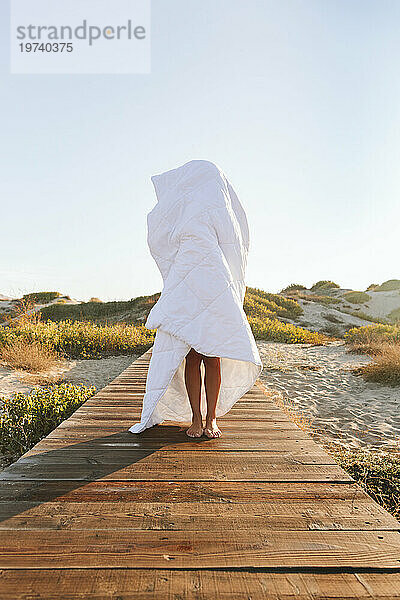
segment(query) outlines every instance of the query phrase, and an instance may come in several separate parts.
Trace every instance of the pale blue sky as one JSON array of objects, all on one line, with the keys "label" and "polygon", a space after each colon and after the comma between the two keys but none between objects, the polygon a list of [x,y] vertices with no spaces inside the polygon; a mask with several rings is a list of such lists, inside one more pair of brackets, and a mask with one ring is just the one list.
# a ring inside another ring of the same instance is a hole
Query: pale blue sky
[{"label": "pale blue sky", "polygon": [[104,299],[123,299],[160,291],[161,278],[146,245],[146,215],[156,203],[150,176],[198,157],[216,162],[225,170],[247,211],[251,236],[247,284],[276,292],[291,281],[310,285],[318,279],[334,279],[344,286],[363,290],[368,284],[400,276],[398,230],[400,215],[398,166],[400,162],[400,1],[380,0],[152,0],[152,73],[148,75],[9,75],[8,9],[1,3],[1,37],[0,108],[1,128],[0,193],[2,198],[1,225],[0,292],[16,296],[35,290],[58,290],[84,301],[94,295]]}]

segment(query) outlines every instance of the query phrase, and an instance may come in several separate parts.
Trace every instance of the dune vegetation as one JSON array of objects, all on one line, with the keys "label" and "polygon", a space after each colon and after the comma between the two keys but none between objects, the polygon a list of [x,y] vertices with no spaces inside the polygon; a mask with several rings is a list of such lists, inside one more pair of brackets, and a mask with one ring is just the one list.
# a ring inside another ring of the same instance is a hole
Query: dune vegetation
[{"label": "dune vegetation", "polygon": [[351,329],[345,336],[346,343],[348,343],[352,351],[360,353],[366,353],[373,357],[373,361],[362,367],[361,372],[365,379],[369,381],[378,382],[387,385],[396,386],[400,385],[400,325],[377,324],[365,327]]},{"label": "dune vegetation", "polygon": [[400,345],[390,344],[382,344],[379,353],[375,354],[373,361],[369,364],[362,368],[364,377],[367,381],[371,381],[393,386],[400,386]]},{"label": "dune vegetation", "polygon": [[348,291],[350,292],[345,292],[343,295],[343,299],[350,303],[355,304],[361,304],[366,302],[371,299],[370,295],[365,292],[359,291]]},{"label": "dune vegetation", "polygon": [[32,293],[26,294],[22,297],[22,300],[34,302],[32,303],[36,304],[47,304],[61,296],[61,292],[36,292]]},{"label": "dune vegetation", "polygon": [[373,450],[357,449],[350,449],[337,445],[324,445],[325,449],[331,454],[342,468],[380,505],[400,520],[400,459],[397,455]]},{"label": "dune vegetation", "polygon": [[28,394],[18,393],[9,398],[0,398],[2,409],[0,416],[0,451],[7,457],[10,462],[31,448],[41,439],[47,435],[64,420],[68,417],[90,397],[96,392],[95,388],[86,386],[65,383],[44,388],[36,387]]},{"label": "dune vegetation", "polygon": [[32,323],[28,321],[18,323],[8,328],[1,328],[0,333],[0,347],[6,349],[14,346],[18,342],[26,344],[37,344],[61,355],[68,358],[98,358],[118,354],[129,354],[140,350],[144,352],[153,344],[155,332],[147,329],[142,325],[135,326],[123,323],[115,323],[111,325],[101,325],[88,321],[78,321],[66,320],[58,322],[50,321]]},{"label": "dune vegetation", "polygon": [[382,324],[382,319],[377,318],[367,314],[361,310],[346,310],[342,309],[343,311],[352,316],[374,323]]},{"label": "dune vegetation", "polygon": [[313,286],[309,289],[313,292],[319,292],[323,290],[326,290],[336,288],[340,288],[340,286],[336,283],[332,281],[328,280],[321,280],[312,285]]},{"label": "dune vegetation", "polygon": [[341,300],[338,298],[330,296],[318,294],[312,293],[314,294],[306,294],[300,291],[298,292],[292,292],[291,294],[293,298],[303,299],[304,300],[314,302],[326,306],[336,304],[340,304]]},{"label": "dune vegetation", "polygon": [[73,321],[81,321],[110,322],[121,321],[134,323],[139,321],[143,321],[152,307],[161,295],[158,293],[153,295],[134,298],[128,301],[120,301],[102,302],[97,298],[92,298],[91,301],[74,304],[52,304],[41,309],[42,320],[49,320],[57,322],[66,320]]},{"label": "dune vegetation", "polygon": [[[140,297],[124,302],[99,302],[97,298],[88,303],[68,304],[51,304],[38,311],[33,311],[34,299],[25,297],[16,309],[16,318],[0,329],[0,361],[12,368],[26,370],[34,373],[50,369],[60,358],[73,359],[90,359],[132,353],[143,352],[151,346],[154,340],[155,330],[148,330],[143,324],[150,310],[159,297],[159,293],[149,296]],[[244,304],[244,309],[254,336],[258,339],[278,341],[288,343],[302,343],[323,344],[327,338],[321,334],[284,322],[285,319],[295,319],[304,312],[297,301],[278,294],[271,294],[255,288],[247,288]]]},{"label": "dune vegetation", "polygon": [[301,284],[292,283],[281,290],[280,294],[284,294],[296,291],[307,290],[306,286],[305,286]]},{"label": "dune vegetation", "polygon": [[396,309],[392,310],[388,317],[391,322],[397,324],[395,323],[399,323],[400,325],[400,307]]},{"label": "dune vegetation", "polygon": [[247,287],[244,302],[244,310],[248,316],[257,316],[271,318],[284,317],[282,318],[294,319],[303,313],[303,310],[300,306],[297,301],[283,297],[282,295],[269,293],[266,292],[257,288]]},{"label": "dune vegetation", "polygon": [[390,291],[400,290],[400,280],[398,279],[392,279],[384,282],[382,284],[375,287],[374,290],[379,292]]},{"label": "dune vegetation", "polygon": [[56,365],[60,357],[57,351],[50,347],[41,343],[28,341],[21,336],[13,339],[5,343],[0,349],[0,362],[14,369],[24,370],[33,373],[47,370]]},{"label": "dune vegetation", "polygon": [[[160,296],[160,293],[149,296],[143,296],[124,302],[101,302],[93,298],[90,302],[74,304],[51,304],[36,312],[32,312],[31,299],[24,299],[19,309],[18,317],[5,328],[0,329],[0,359],[11,367],[37,371],[45,367],[46,361],[49,368],[56,357],[85,359],[106,357],[111,355],[126,354],[147,350],[154,342],[155,330],[151,331],[145,328],[143,324],[150,310]],[[247,288],[244,303],[244,309],[254,336],[258,339],[279,341],[289,343],[302,343],[323,344],[327,338],[321,334],[298,327],[284,321],[295,319],[302,314],[303,310],[296,300],[254,288]]]},{"label": "dune vegetation", "polygon": [[382,324],[375,324],[364,327],[353,328],[346,333],[345,337],[345,341],[352,346],[353,350],[370,354],[375,354],[376,348],[379,348],[380,343],[389,343],[400,344],[400,326],[396,325]]},{"label": "dune vegetation", "polygon": [[327,340],[326,336],[297,326],[291,323],[282,322],[279,318],[295,319],[303,313],[303,310],[297,301],[285,297],[277,294],[273,294],[265,292],[256,288],[247,288],[244,303],[244,309],[254,336],[258,340],[268,340],[289,343],[308,343],[321,345]]},{"label": "dune vegetation", "polygon": [[259,340],[264,340],[288,343],[290,344],[299,343],[308,343],[318,345],[323,345],[330,338],[318,332],[314,332],[297,326],[290,323],[283,323],[276,319],[263,318],[250,316],[248,320],[255,338]]}]

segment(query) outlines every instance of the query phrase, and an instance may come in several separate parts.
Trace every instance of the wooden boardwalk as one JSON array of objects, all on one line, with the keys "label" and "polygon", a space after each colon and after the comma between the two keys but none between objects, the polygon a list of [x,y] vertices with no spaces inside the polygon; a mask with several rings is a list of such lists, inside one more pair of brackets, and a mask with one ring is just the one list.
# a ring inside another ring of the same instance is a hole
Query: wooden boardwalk
[{"label": "wooden boardwalk", "polygon": [[224,437],[214,440],[189,440],[182,425],[169,422],[134,436],[126,430],[139,418],[150,354],[149,350],[24,456],[0,474],[0,600],[103,600],[191,599],[195,600],[386,599],[400,598],[400,524],[368,496],[311,437],[303,432],[255,385],[220,422]]}]

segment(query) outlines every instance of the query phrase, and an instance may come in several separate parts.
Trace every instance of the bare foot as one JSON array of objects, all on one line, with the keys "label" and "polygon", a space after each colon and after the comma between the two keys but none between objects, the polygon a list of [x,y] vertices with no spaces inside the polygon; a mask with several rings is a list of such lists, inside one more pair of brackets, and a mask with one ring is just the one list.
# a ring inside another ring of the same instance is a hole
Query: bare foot
[{"label": "bare foot", "polygon": [[191,425],[186,431],[186,434],[190,437],[201,437],[203,434],[203,426],[202,421],[197,421],[194,420]]},{"label": "bare foot", "polygon": [[209,438],[214,438],[219,437],[223,434],[222,433],[218,426],[217,427],[216,419],[211,420],[213,421],[207,422],[209,421],[206,422],[206,426],[204,430],[204,434]]}]

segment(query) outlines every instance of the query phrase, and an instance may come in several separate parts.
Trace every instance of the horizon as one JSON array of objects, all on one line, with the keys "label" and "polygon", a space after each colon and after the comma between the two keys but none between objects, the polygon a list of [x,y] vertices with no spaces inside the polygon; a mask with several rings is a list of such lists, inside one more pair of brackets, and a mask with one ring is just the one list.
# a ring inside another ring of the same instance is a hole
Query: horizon
[{"label": "horizon", "polygon": [[162,279],[146,245],[146,216],[157,201],[149,178],[198,157],[213,161],[225,171],[245,208],[250,228],[250,248],[246,285],[276,293],[292,282],[310,286],[320,279],[331,279],[344,288],[362,290],[397,276],[399,254],[396,227],[400,217],[398,166],[400,151],[400,75],[398,71],[400,4],[394,2],[294,0],[251,2],[174,0],[167,4],[152,0],[152,72],[146,75],[11,75],[8,68],[9,8],[5,2],[0,9],[2,34],[1,85],[2,155],[0,189],[3,202],[3,251],[0,262],[0,294],[18,297],[31,292],[57,290],[78,299],[97,297],[109,301],[153,294],[162,289]]},{"label": "horizon", "polygon": [[[60,293],[61,297],[68,297],[79,302],[89,302],[92,297],[103,302],[122,302],[131,300],[140,296],[153,296],[154,294],[161,293],[162,289],[161,289],[147,294],[143,294],[129,298],[117,298],[103,299],[93,295],[84,299],[75,297],[67,293],[63,293],[63,290],[50,289],[42,290],[35,290],[24,292],[24,294],[13,296],[10,294],[4,294],[0,289],[0,302],[1,300],[1,296],[7,296],[14,300],[21,299],[23,295],[44,292],[56,292]],[[285,288],[291,284],[300,284],[305,285],[301,282],[291,282],[279,290],[273,290],[265,289],[255,285],[246,284],[247,289],[248,288],[258,289],[266,292],[278,294],[282,292]],[[344,290],[361,291],[367,291],[368,286],[364,289],[355,290],[355,289],[349,286],[343,286],[338,283],[340,289]],[[304,287],[310,292],[311,286],[318,282],[314,282],[311,284]],[[376,284],[379,285],[386,283],[375,281],[368,285]],[[398,280],[392,277],[390,280],[386,280],[386,281]]]}]

